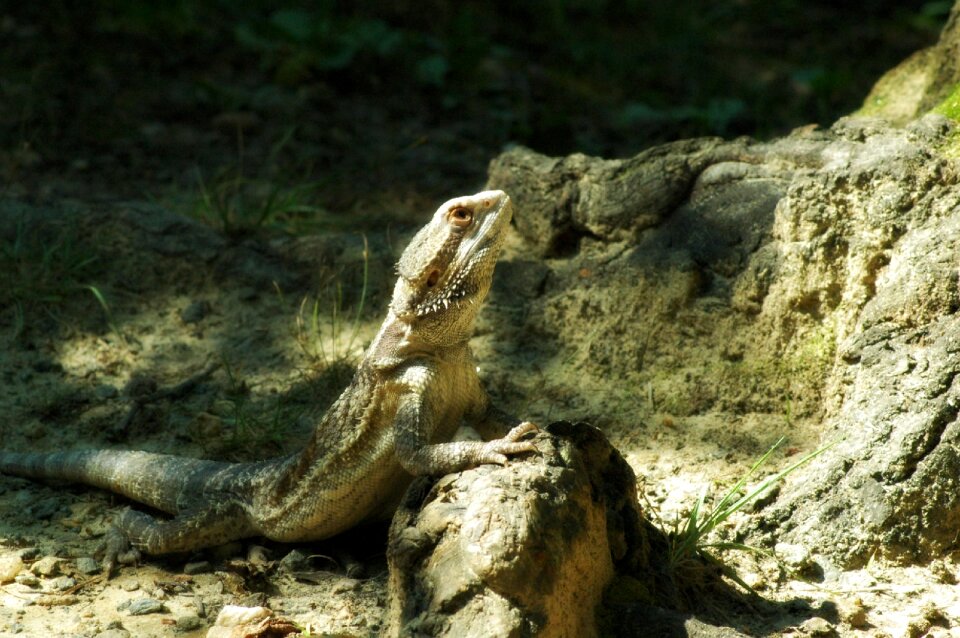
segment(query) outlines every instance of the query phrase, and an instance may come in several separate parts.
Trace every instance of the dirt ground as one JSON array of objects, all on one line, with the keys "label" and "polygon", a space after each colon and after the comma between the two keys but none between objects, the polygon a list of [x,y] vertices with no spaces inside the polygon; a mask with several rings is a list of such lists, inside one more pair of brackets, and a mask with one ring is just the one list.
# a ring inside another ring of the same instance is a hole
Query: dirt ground
[{"label": "dirt ground", "polygon": [[[7,200],[0,206],[7,229],[24,219],[39,233],[20,238],[90,250],[106,267],[95,272],[108,300],[109,315],[88,290],[76,290],[59,303],[24,305],[24,328],[16,335],[13,309],[6,309],[0,364],[3,446],[10,449],[51,450],[107,446],[237,460],[263,458],[295,449],[305,436],[311,415],[323,410],[349,378],[349,370],[377,329],[391,284],[390,266],[410,233],[345,234],[263,241],[229,241],[208,227],[147,204],[107,204],[95,207],[32,207]],[[375,636],[385,600],[384,528],[374,528],[347,539],[294,547],[254,540],[191,555],[147,560],[106,582],[89,564],[113,514],[126,502],[96,490],[0,477],[0,570],[20,571],[15,581],[0,585],[0,635],[203,636],[223,604],[264,605],[316,635]],[[704,488],[713,496],[736,481],[763,451],[756,442],[774,439],[785,431],[784,414],[674,416],[611,396],[597,380],[564,377],[563,365],[541,370],[558,387],[579,387],[576,399],[562,404],[536,391],[537,361],[513,361],[496,338],[497,287],[473,343],[482,372],[510,411],[542,423],[559,418],[584,419],[600,424],[635,470],[652,516],[668,528],[694,504]],[[731,551],[721,555],[771,606],[729,608],[726,623],[751,635],[948,636],[960,617],[957,568],[950,558],[928,566],[903,567],[871,562],[865,569],[847,572],[811,560],[801,548],[778,547],[779,560]],[[819,443],[819,424],[811,418],[792,421],[789,442],[798,452],[814,449]],[[198,375],[197,382],[172,399],[148,397]],[[522,240],[512,236],[502,263],[525,258]],[[718,534],[717,540],[733,539],[750,514],[744,512]],[[309,319],[314,299],[320,310],[316,326]],[[766,473],[792,459],[780,454]]]}]

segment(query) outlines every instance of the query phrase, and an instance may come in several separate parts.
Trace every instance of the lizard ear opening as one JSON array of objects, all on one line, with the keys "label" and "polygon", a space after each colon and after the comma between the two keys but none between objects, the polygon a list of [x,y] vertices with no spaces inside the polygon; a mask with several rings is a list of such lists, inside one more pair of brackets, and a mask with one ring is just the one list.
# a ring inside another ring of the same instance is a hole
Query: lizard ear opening
[{"label": "lizard ear opening", "polygon": [[461,228],[465,228],[471,224],[473,220],[473,212],[467,208],[461,206],[453,208],[450,212],[449,215],[450,222],[454,225]]},{"label": "lizard ear opening", "polygon": [[426,280],[426,285],[429,289],[436,285],[440,278],[441,272],[437,269],[432,270]]}]

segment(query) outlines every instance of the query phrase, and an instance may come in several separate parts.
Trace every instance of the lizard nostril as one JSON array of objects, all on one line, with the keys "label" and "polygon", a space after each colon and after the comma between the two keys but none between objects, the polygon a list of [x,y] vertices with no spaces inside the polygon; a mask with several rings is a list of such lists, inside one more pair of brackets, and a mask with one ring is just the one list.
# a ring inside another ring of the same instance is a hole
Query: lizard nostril
[{"label": "lizard nostril", "polygon": [[485,208],[489,208],[490,207],[492,203],[490,199],[487,199],[483,200],[483,205]]}]

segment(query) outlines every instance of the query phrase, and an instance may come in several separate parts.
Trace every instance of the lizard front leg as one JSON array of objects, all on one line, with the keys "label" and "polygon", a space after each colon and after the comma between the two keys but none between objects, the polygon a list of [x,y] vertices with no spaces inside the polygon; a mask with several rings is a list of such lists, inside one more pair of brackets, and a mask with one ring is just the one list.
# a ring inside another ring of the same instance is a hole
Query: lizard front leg
[{"label": "lizard front leg", "polygon": [[202,509],[183,511],[172,520],[161,520],[142,512],[130,509],[124,510],[116,520],[106,539],[104,551],[104,571],[109,577],[118,561],[123,562],[138,558],[141,551],[151,555],[182,552],[213,546],[253,535],[257,533],[251,524],[244,509],[238,503],[224,502],[210,504]]},{"label": "lizard front leg", "polygon": [[538,451],[532,442],[520,440],[526,435],[537,430],[536,426],[530,423],[522,423],[513,428],[502,438],[484,442],[466,441],[430,443],[428,434],[433,431],[430,411],[426,408],[422,394],[409,393],[402,400],[394,420],[394,434],[397,457],[401,465],[413,475],[440,475],[458,471],[487,463],[505,465],[508,456]]}]

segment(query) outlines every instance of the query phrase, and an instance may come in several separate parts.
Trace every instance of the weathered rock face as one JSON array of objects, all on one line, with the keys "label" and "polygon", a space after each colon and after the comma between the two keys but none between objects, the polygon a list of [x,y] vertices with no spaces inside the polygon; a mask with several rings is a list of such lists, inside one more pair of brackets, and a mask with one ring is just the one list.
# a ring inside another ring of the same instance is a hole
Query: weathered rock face
[{"label": "weathered rock face", "polygon": [[[939,41],[934,46],[918,51],[889,71],[877,82],[865,100],[857,115],[880,117],[895,125],[905,125],[938,106],[951,96],[960,81],[960,4],[955,3],[947,23],[941,32]],[[955,104],[950,108],[955,109],[960,105]]]},{"label": "weathered rock face", "polygon": [[391,527],[388,551],[390,570],[390,601],[385,635],[478,636],[596,636],[595,610],[616,569],[655,574],[663,569],[650,563],[646,532],[639,513],[633,471],[595,428],[561,422],[552,425],[535,439],[540,455],[502,467],[485,466],[443,478],[431,486],[431,481],[423,478],[412,486]]},{"label": "weathered rock face", "polygon": [[[491,163],[489,184],[514,195],[517,230],[543,261],[520,257],[507,264],[513,295],[494,294],[494,312],[512,313],[496,337],[524,352],[523,335],[537,334],[541,364],[539,393],[570,411],[626,410],[637,423],[653,412],[679,414],[773,415],[784,410],[842,442],[818,460],[765,514],[767,529],[790,541],[802,543],[848,566],[860,564],[874,552],[919,559],[949,547],[960,527],[960,429],[956,419],[960,406],[960,326],[956,321],[960,243],[960,205],[953,124],[931,114],[899,130],[879,120],[844,119],[825,132],[802,130],[775,142],[698,140],[659,147],[630,160],[602,160],[576,156],[557,160],[514,148]],[[577,378],[577,388],[551,386],[550,370],[562,367]],[[561,399],[579,394],[597,402],[586,406]],[[513,297],[529,307],[523,315],[510,305]],[[499,379],[502,388],[521,382]]]}]

